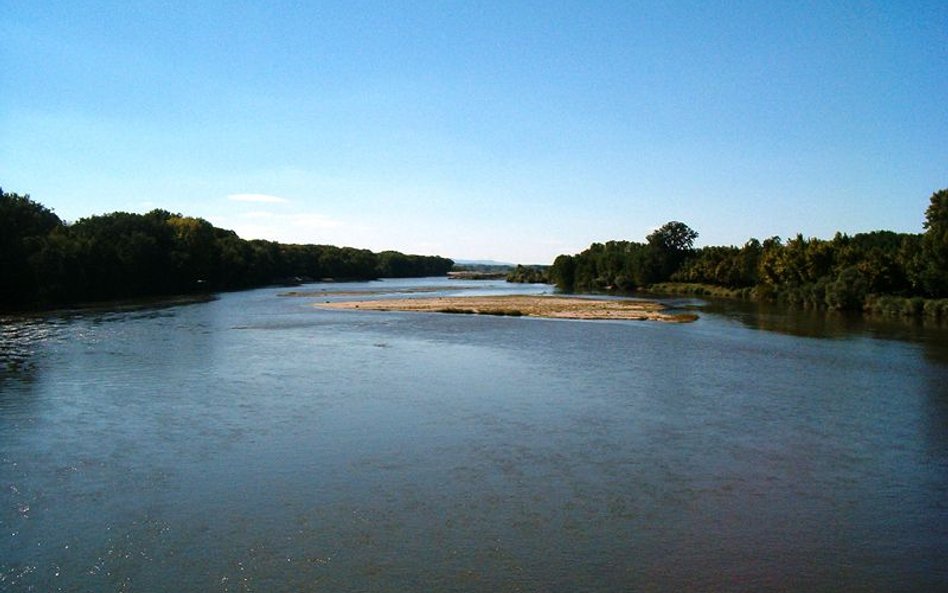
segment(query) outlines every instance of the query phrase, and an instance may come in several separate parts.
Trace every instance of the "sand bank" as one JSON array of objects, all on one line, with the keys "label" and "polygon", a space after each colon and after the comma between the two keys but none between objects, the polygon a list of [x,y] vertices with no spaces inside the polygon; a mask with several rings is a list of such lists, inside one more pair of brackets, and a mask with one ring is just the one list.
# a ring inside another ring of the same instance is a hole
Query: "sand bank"
[{"label": "sand bank", "polygon": [[663,304],[647,301],[611,300],[571,297],[537,296],[516,295],[508,296],[436,297],[432,298],[386,299],[321,303],[316,307],[336,309],[353,309],[383,311],[412,311],[436,313],[473,314],[578,319],[647,320],[670,322],[688,322],[696,320],[698,316],[690,313],[667,313]]}]

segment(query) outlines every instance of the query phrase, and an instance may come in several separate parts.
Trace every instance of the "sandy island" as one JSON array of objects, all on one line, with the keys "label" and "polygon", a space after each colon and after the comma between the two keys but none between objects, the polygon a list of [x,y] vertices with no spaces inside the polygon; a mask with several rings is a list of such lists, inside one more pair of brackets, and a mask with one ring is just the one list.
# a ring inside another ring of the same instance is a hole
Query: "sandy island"
[{"label": "sandy island", "polygon": [[666,307],[660,303],[647,301],[611,300],[569,297],[513,295],[509,296],[435,297],[431,298],[385,299],[320,303],[315,306],[322,308],[386,311],[410,311],[444,313],[497,315],[504,316],[524,316],[573,319],[608,320],[649,320],[680,323],[695,321],[698,316],[691,313],[665,313]]}]

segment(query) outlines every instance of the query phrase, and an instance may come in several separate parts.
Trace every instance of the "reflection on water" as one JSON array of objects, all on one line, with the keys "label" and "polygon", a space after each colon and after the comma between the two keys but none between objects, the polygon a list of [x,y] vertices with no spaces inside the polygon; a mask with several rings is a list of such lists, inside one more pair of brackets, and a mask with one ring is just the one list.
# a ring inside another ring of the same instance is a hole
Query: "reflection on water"
[{"label": "reflection on water", "polygon": [[[319,310],[304,297],[280,298],[276,289],[224,295],[216,302],[170,309],[3,323],[3,360],[8,361],[0,386],[0,590],[259,591],[617,591],[841,591],[934,591],[945,584],[948,476],[944,336],[928,329],[893,339],[877,328],[759,315],[744,309],[705,308],[700,321],[687,325],[573,321]],[[337,290],[454,289],[447,281],[423,280],[325,286]],[[510,285],[484,282],[476,290],[510,291]]]},{"label": "reflection on water", "polygon": [[904,319],[880,317],[869,317],[850,313],[829,311],[795,310],[772,304],[730,300],[679,299],[672,302],[739,321],[751,328],[803,337],[824,338],[847,338],[857,336],[873,336],[886,339],[917,342],[930,345],[944,356],[948,325],[928,319]]},{"label": "reflection on water", "polygon": [[9,377],[15,377],[25,380],[29,378],[35,368],[34,357],[42,351],[46,342],[57,339],[57,325],[55,321],[43,319],[26,319],[0,318],[0,382]]}]

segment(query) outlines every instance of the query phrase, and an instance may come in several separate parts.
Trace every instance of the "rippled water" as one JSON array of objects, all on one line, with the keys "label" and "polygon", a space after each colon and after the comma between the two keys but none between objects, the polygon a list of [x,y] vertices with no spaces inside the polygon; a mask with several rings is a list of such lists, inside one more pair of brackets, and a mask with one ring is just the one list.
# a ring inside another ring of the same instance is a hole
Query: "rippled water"
[{"label": "rippled water", "polygon": [[944,332],[735,308],[708,308],[697,323],[684,325],[318,310],[311,303],[334,298],[331,291],[420,289],[487,294],[525,288],[486,282],[467,284],[430,280],[306,287],[326,294],[282,298],[275,289],[226,294],[215,302],[164,309],[3,320],[0,337],[0,591],[934,591],[948,588],[948,343]]}]

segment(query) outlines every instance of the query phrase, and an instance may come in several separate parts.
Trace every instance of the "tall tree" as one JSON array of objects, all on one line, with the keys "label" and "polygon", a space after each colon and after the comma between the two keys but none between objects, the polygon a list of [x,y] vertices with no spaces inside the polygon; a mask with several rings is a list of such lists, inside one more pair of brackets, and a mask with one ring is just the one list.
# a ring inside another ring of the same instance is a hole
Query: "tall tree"
[{"label": "tall tree", "polygon": [[54,228],[62,227],[62,221],[49,209],[31,199],[29,195],[19,195],[15,193],[6,193],[0,188],[0,306],[18,306],[29,305],[38,298],[38,287],[36,275],[30,261],[35,255],[43,251],[46,238]]},{"label": "tall tree", "polygon": [[677,221],[670,221],[646,237],[651,253],[651,269],[650,282],[668,280],[674,272],[678,270],[688,255],[692,252],[694,242],[699,234],[684,223]]},{"label": "tall tree", "polygon": [[699,234],[684,223],[677,221],[670,221],[646,237],[648,244],[652,246],[667,252],[686,252],[691,250],[695,241]]},{"label": "tall tree", "polygon": [[923,238],[923,252],[922,281],[925,289],[929,296],[948,296],[948,189],[943,189],[934,193],[930,199],[930,204],[925,213],[926,219],[924,225],[926,231]]}]

